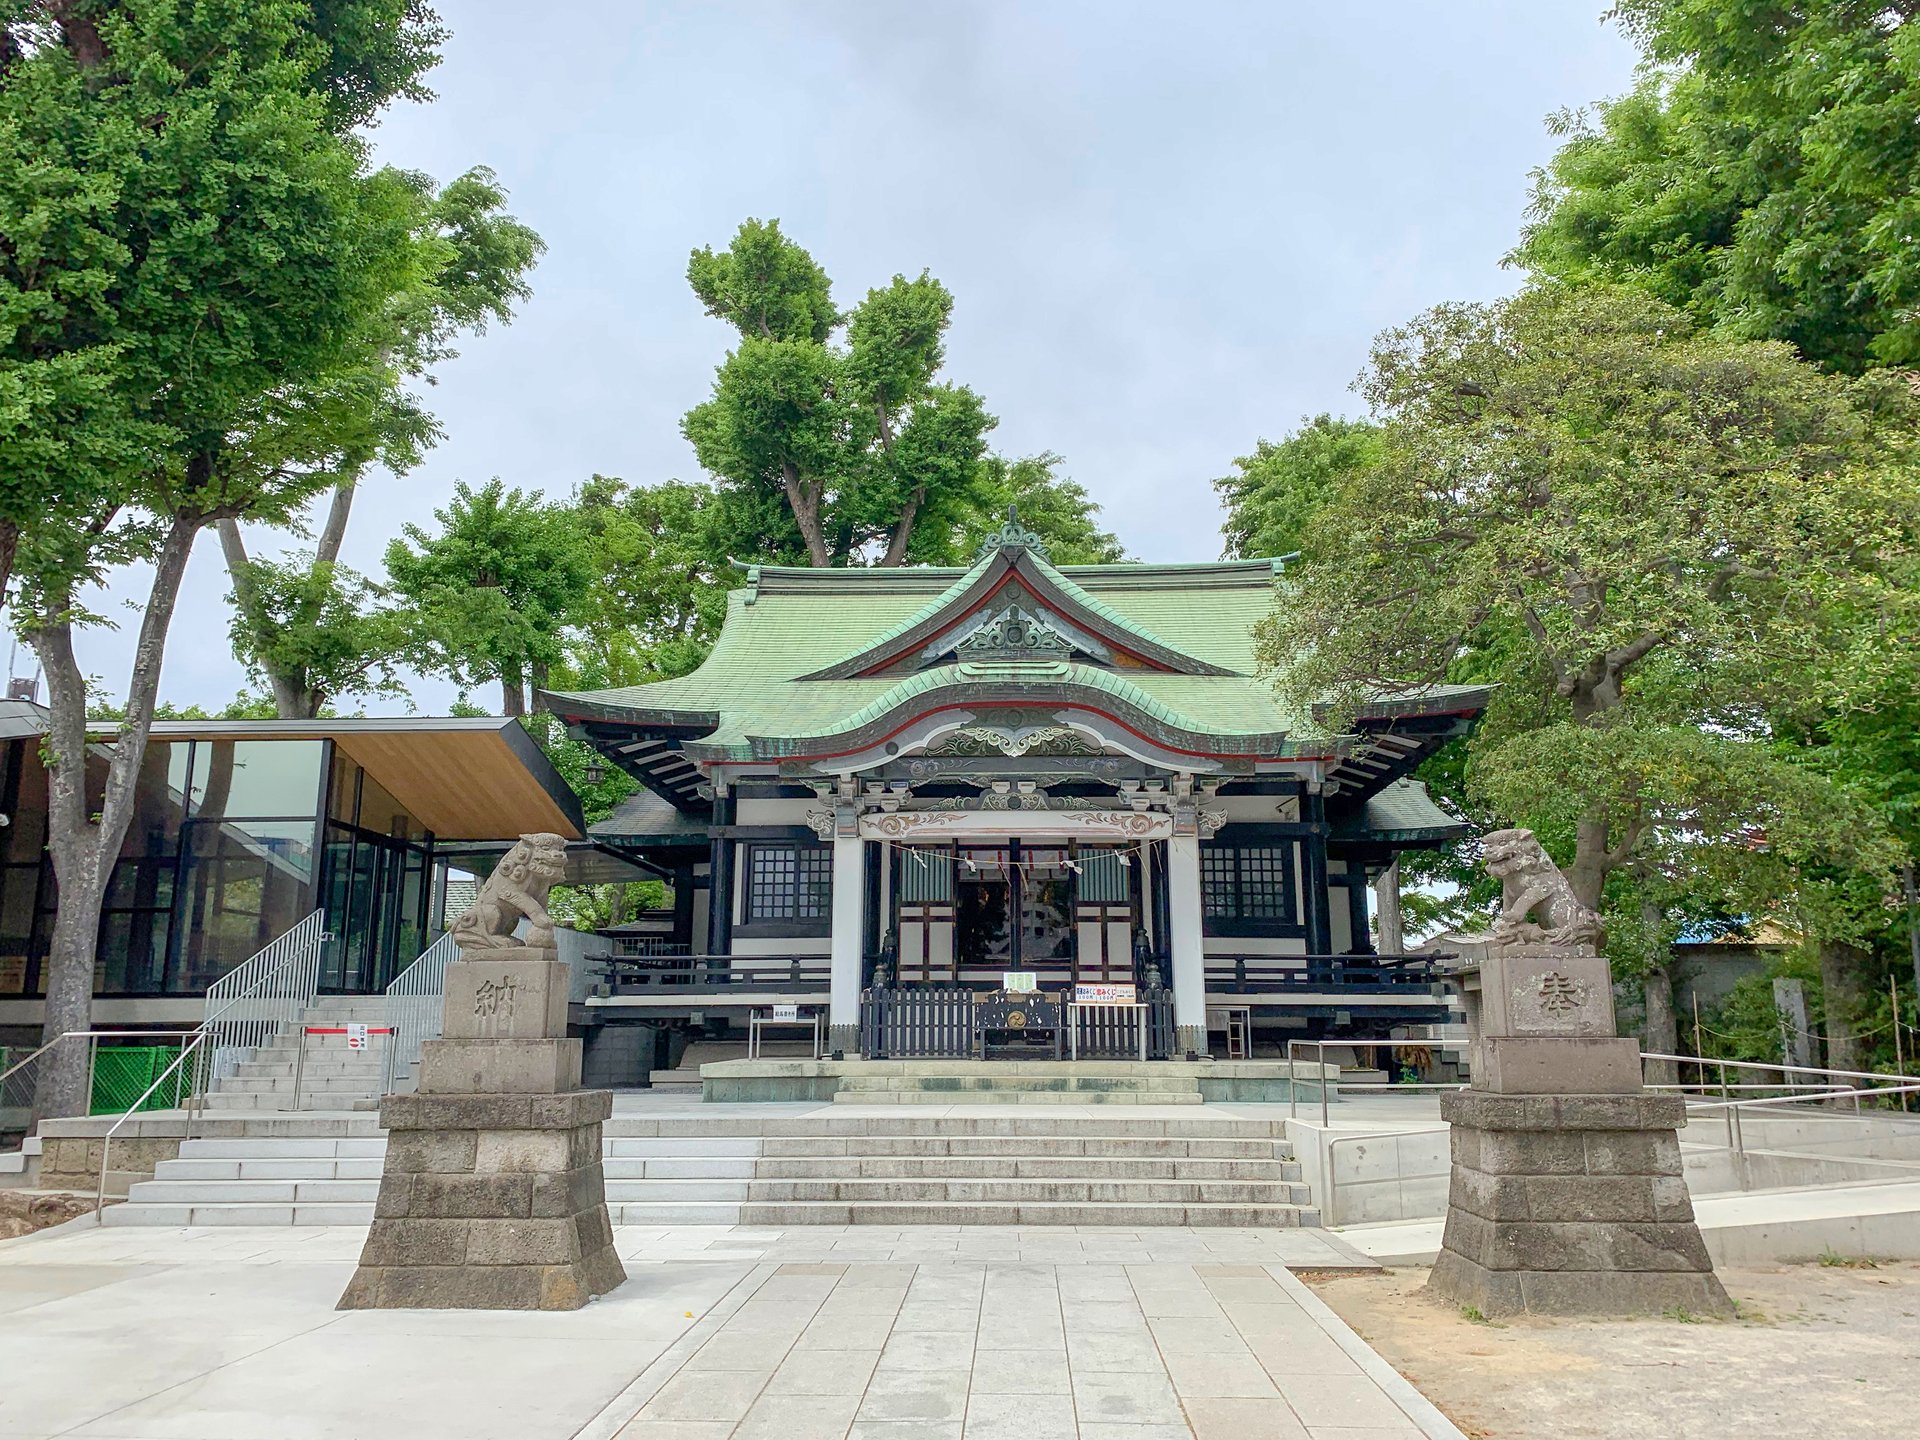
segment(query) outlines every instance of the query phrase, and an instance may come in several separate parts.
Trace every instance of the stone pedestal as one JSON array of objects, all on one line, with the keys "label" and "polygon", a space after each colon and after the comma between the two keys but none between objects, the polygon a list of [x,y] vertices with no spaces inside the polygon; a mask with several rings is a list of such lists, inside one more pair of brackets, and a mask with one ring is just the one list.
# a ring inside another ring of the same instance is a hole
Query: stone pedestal
[{"label": "stone pedestal", "polygon": [[1521,1312],[1572,1315],[1657,1313],[1678,1308],[1702,1316],[1732,1316],[1732,1305],[1714,1275],[1684,1184],[1677,1129],[1685,1121],[1683,1099],[1642,1090],[1637,1041],[1616,1036],[1610,982],[1604,958],[1588,955],[1494,955],[1461,976],[1472,1039],[1473,1087],[1441,1098],[1441,1116],[1451,1124],[1452,1173],[1444,1239],[1427,1287],[1433,1294],[1492,1316]]},{"label": "stone pedestal", "polygon": [[1442,1096],[1442,1115],[1451,1125],[1452,1178],[1443,1244],[1428,1287],[1453,1303],[1474,1306],[1488,1317],[1519,1312],[1571,1315],[1657,1313],[1677,1307],[1699,1316],[1731,1316],[1732,1310],[1699,1234],[1682,1173],[1676,1127],[1684,1121],[1684,1100],[1670,1095],[1496,1095],[1474,1089]]},{"label": "stone pedestal", "polygon": [[340,1308],[574,1309],[625,1281],[624,1269],[613,1249],[601,1160],[601,1126],[612,1110],[609,1092],[581,1090],[581,1042],[566,1038],[567,969],[550,949],[516,948],[466,952],[447,968],[444,1038],[424,1046],[418,1094],[387,1096],[380,1109],[389,1142],[373,1226]]}]

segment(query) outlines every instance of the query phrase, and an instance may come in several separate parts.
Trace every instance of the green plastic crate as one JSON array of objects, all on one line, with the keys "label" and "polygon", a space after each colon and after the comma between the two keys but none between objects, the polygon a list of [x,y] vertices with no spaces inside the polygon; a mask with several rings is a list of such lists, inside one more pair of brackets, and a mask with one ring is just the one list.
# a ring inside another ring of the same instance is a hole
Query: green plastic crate
[{"label": "green plastic crate", "polygon": [[[90,1114],[114,1114],[127,1112],[181,1054],[178,1046],[118,1046],[99,1048],[95,1057]],[[166,1083],[139,1105],[142,1110],[175,1108],[187,1083],[184,1068],[167,1077]]]}]

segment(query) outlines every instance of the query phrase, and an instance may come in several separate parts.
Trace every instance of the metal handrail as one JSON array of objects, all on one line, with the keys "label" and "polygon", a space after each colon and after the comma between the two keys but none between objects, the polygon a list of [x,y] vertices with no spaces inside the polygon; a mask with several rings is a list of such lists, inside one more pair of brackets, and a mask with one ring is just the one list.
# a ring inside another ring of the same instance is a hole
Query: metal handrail
[{"label": "metal handrail", "polygon": [[451,933],[443,934],[385,988],[385,1008],[388,1028],[393,1032],[388,1038],[389,1060],[385,1093],[393,1093],[418,1065],[425,1041],[439,1038],[443,1027],[446,966],[459,955],[458,945]]},{"label": "metal handrail", "polygon": [[104,1039],[137,1039],[155,1041],[186,1040],[198,1032],[184,1030],[122,1029],[91,1029],[65,1032],[42,1044],[20,1060],[0,1071],[0,1110],[22,1108],[35,1109],[35,1097],[29,1096],[11,1105],[7,1101],[9,1082],[61,1045],[70,1041],[86,1040],[88,1044],[86,1071],[82,1092],[89,1111],[91,1107],[100,1041]]},{"label": "metal handrail", "polygon": [[285,1027],[298,1023],[317,996],[325,943],[332,937],[323,927],[324,912],[317,909],[206,990],[202,1032],[209,1040],[199,1051],[207,1085],[225,1076],[240,1059],[270,1042]]},{"label": "metal handrail", "polygon": [[[181,1068],[190,1056],[203,1052],[210,1032],[203,1027],[160,1076],[156,1078],[128,1110],[117,1118],[103,1136],[101,1168],[93,1214],[97,1221],[104,1204],[112,1140],[124,1123],[142,1108],[168,1078]],[[187,1114],[186,1137],[193,1138],[197,1091],[190,1087],[186,1098],[188,1103],[183,1108]],[[200,1063],[196,1059],[196,1072]]]}]

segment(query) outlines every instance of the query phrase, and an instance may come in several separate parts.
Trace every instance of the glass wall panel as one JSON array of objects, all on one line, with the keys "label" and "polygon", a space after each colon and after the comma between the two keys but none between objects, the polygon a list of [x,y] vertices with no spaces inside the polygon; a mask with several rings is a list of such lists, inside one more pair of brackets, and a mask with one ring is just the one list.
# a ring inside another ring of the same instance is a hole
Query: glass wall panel
[{"label": "glass wall panel", "polygon": [[298,922],[308,911],[314,865],[315,825],[313,821],[196,821],[191,824],[185,898],[185,941],[173,989],[201,991]]},{"label": "glass wall panel", "polygon": [[200,742],[191,786],[196,817],[262,817],[314,815],[317,805],[326,743],[318,740],[219,740]]}]

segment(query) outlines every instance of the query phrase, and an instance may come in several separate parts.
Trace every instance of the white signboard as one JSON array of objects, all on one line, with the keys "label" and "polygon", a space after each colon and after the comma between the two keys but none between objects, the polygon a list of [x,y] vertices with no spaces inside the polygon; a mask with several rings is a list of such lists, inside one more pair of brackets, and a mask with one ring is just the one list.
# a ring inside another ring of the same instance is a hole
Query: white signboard
[{"label": "white signboard", "polygon": [[1136,988],[1134,984],[1106,983],[1088,983],[1075,985],[1075,1002],[1082,1004],[1136,1004]]},{"label": "white signboard", "polygon": [[363,1023],[350,1023],[346,1026],[347,1034],[346,1044],[349,1050],[359,1051],[367,1049],[369,1041],[369,1026]]},{"label": "white signboard", "polygon": [[1005,974],[1002,989],[1008,993],[1032,993],[1037,991],[1037,972],[1014,972],[1010,971]]},{"label": "white signboard", "polygon": [[798,1004],[777,1004],[772,1007],[772,1020],[777,1021],[796,1021],[800,1020]]}]

